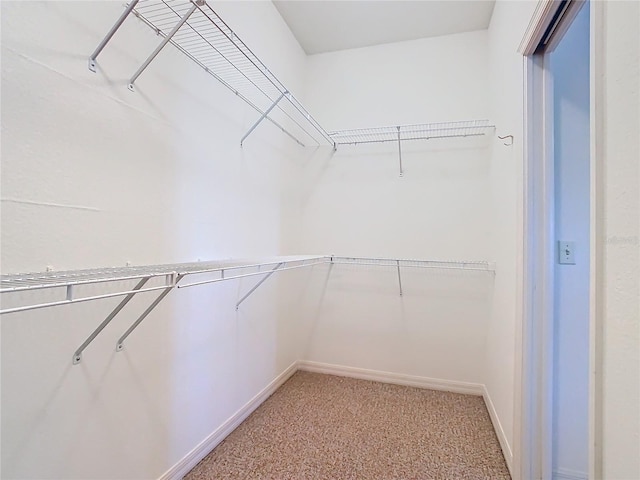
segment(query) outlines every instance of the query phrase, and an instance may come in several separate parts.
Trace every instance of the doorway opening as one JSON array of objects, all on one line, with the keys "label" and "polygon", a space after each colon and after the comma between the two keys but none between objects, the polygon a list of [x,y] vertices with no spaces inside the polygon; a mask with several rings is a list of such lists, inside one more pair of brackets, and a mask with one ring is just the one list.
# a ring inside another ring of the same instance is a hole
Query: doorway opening
[{"label": "doorway opening", "polygon": [[523,327],[523,345],[520,465],[521,477],[566,480],[581,480],[594,477],[596,471],[593,361],[594,355],[592,302],[590,284],[592,276],[591,207],[592,174],[590,170],[592,146],[591,138],[592,112],[591,64],[592,52],[591,3],[580,0],[541,2],[533,26],[527,33],[521,51],[525,56],[526,101],[525,186],[525,279]]}]

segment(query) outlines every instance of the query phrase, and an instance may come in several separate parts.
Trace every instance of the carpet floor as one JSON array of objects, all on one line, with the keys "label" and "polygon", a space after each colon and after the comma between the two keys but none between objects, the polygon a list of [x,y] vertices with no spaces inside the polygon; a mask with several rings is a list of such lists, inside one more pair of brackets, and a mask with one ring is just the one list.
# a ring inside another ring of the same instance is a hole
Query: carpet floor
[{"label": "carpet floor", "polygon": [[299,371],[282,386],[188,474],[185,480],[244,479],[511,479],[482,397],[422,389]]}]

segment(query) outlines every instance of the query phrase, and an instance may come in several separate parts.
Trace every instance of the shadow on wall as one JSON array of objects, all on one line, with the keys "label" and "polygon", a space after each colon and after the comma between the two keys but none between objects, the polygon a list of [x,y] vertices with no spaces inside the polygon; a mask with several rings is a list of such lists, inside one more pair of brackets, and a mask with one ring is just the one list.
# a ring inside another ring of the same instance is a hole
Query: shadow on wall
[{"label": "shadow on wall", "polygon": [[402,269],[402,296],[400,296],[397,272],[394,268],[357,268],[335,265],[329,274],[315,278],[317,296],[308,296],[305,303],[306,342],[307,348],[302,359],[325,363],[434,378],[477,383],[484,383],[480,359],[484,358],[486,326],[489,316],[494,274],[485,272]]}]

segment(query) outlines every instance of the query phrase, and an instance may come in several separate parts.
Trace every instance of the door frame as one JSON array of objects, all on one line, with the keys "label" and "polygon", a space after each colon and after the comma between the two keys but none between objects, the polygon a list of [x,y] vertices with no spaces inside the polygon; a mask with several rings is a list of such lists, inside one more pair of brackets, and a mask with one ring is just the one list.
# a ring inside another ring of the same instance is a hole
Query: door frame
[{"label": "door frame", "polygon": [[[524,479],[552,479],[553,386],[553,359],[554,333],[553,326],[555,245],[554,232],[553,84],[548,65],[548,55],[558,44],[586,0],[540,0],[520,46],[519,53],[523,55],[524,83],[524,161],[522,270],[523,274],[522,293],[521,357],[516,365],[516,390],[514,414],[515,439],[514,474]],[[589,479],[601,478],[602,468],[601,369],[602,313],[601,286],[597,276],[601,269],[601,188],[601,168],[598,163],[602,150],[603,114],[603,49],[602,30],[604,10],[603,2],[592,0],[585,8],[590,8],[590,217],[589,372]],[[557,24],[544,50],[539,48],[560,9],[565,9],[561,22]]]}]

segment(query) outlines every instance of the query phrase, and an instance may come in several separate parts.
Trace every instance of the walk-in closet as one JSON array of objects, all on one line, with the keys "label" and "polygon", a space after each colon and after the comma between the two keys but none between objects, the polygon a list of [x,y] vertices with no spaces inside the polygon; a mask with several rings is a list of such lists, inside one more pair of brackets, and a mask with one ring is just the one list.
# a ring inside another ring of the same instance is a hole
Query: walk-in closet
[{"label": "walk-in closet", "polygon": [[[632,18],[633,5],[596,5],[581,1],[236,1],[190,0],[70,1],[2,1],[1,379],[2,479],[427,478],[527,478],[524,465],[541,465],[559,479],[584,479],[600,465],[586,443],[573,465],[557,447],[551,461],[527,456],[526,437],[539,413],[526,400],[547,390],[529,383],[535,370],[537,329],[526,330],[538,304],[531,283],[535,194],[530,108],[526,103],[526,38],[547,38],[534,28],[565,2],[580,20],[585,60],[589,51],[589,19]],[[589,399],[601,399],[588,377],[598,321],[585,302],[582,361],[561,374],[583,379],[583,431],[605,435],[591,428]],[[595,274],[598,239],[551,238],[577,248],[578,262],[603,293],[605,282]],[[600,412],[619,407],[595,400]],[[566,438],[554,430],[554,446]],[[637,22],[618,35],[633,34]]]}]

